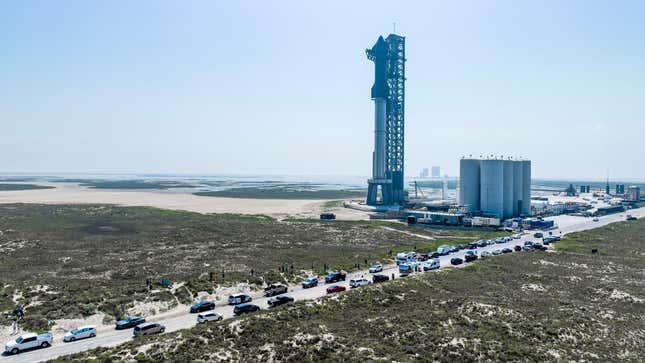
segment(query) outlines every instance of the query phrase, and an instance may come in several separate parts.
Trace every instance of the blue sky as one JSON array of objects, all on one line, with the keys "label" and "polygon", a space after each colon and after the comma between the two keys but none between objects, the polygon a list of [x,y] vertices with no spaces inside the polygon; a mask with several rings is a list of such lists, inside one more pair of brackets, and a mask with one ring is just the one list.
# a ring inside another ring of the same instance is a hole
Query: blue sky
[{"label": "blue sky", "polygon": [[418,174],[420,168],[439,164],[446,173],[456,176],[461,155],[500,154],[532,158],[534,177],[605,178],[645,178],[643,136],[645,132],[645,3],[637,1],[407,1],[397,7],[393,1],[312,2],[302,1],[108,1],[9,1],[0,3],[0,172],[34,172],[318,174],[370,175],[373,134],[373,106],[368,96],[374,71],[363,50],[392,31],[392,21],[407,41],[406,175]]}]

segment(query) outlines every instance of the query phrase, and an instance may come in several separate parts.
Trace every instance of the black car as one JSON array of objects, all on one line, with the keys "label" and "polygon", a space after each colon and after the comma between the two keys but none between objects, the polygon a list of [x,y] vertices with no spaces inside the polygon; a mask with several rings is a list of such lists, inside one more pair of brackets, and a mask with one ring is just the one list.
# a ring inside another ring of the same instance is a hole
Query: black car
[{"label": "black car", "polygon": [[467,249],[476,249],[478,247],[477,243],[468,243],[466,246]]},{"label": "black car", "polygon": [[346,274],[339,272],[331,272],[333,273],[329,273],[325,278],[325,283],[333,283],[346,280]]},{"label": "black car", "polygon": [[465,247],[466,246],[462,244],[458,244],[460,245],[457,245],[457,247],[459,250],[463,250]]},{"label": "black car", "polygon": [[429,258],[437,258],[441,256],[440,253],[439,253],[435,251],[436,252],[428,253]]},{"label": "black car", "polygon": [[465,260],[466,262],[470,262],[474,261],[478,259],[478,256],[475,254],[466,254],[465,256]]},{"label": "black car", "polygon": [[533,234],[534,238],[543,238],[543,233],[539,232],[537,232]]},{"label": "black car", "polygon": [[255,312],[260,310],[260,307],[256,305],[252,304],[242,304],[235,306],[233,313],[238,316],[241,315]]},{"label": "black car", "polygon": [[512,253],[513,251],[512,249],[507,247],[508,248],[503,248],[502,251],[504,253]]},{"label": "black car", "polygon": [[534,243],[531,241],[525,241],[524,244],[524,246],[530,246]]},{"label": "black car", "polygon": [[191,306],[190,311],[190,313],[196,313],[206,311],[214,310],[215,308],[215,303],[210,301],[203,301],[195,304]]},{"label": "black car", "polygon": [[450,253],[454,253],[459,251],[459,248],[456,246],[451,246],[450,249]]},{"label": "black car", "polygon": [[547,249],[548,248],[540,243],[533,243],[532,246],[534,249],[539,250],[543,250],[543,251]]},{"label": "black car", "polygon": [[276,297],[270,298],[267,302],[270,308],[271,307],[275,307],[289,303],[294,301],[293,297],[281,295]]},{"label": "black car", "polygon": [[459,265],[463,263],[463,261],[462,259],[458,257],[453,257],[455,258],[452,258],[450,262],[451,262],[452,265]]},{"label": "black car", "polygon": [[389,277],[386,275],[379,274],[375,274],[374,276],[373,274],[373,283],[375,283],[387,281],[389,280]]},{"label": "black car", "polygon": [[137,326],[143,323],[145,323],[145,318],[144,318],[140,316],[129,316],[122,320],[117,321],[115,327],[118,330],[132,328]]},{"label": "black car", "polygon": [[514,248],[515,251],[521,251],[522,249],[522,247],[518,245],[517,244]]}]

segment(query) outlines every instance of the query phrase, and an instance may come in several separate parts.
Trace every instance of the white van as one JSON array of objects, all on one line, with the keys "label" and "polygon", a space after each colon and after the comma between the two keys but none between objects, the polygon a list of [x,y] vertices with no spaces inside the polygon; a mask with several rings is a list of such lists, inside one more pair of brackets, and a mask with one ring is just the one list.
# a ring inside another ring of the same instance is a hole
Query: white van
[{"label": "white van", "polygon": [[440,261],[438,258],[434,258],[424,262],[422,265],[424,271],[427,271],[436,269],[440,268]]}]

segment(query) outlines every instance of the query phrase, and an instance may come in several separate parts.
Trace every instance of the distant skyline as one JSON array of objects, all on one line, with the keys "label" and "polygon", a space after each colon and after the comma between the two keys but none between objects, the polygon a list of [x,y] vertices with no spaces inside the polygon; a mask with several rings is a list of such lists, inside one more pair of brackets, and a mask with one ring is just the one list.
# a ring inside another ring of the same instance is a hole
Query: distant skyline
[{"label": "distant skyline", "polygon": [[441,173],[456,176],[462,155],[511,155],[531,159],[534,179],[645,180],[643,137],[645,133],[645,22],[645,1],[423,1],[398,4],[382,1],[331,2],[187,1],[104,2],[62,1],[19,1],[0,3],[0,128],[0,173],[80,173],[314,175],[370,175],[373,143],[373,104],[368,97],[373,75],[372,63],[366,59],[364,49],[372,46],[379,35],[389,35],[396,21],[396,32],[407,37],[406,124],[406,176],[417,176],[422,168],[441,166]]}]

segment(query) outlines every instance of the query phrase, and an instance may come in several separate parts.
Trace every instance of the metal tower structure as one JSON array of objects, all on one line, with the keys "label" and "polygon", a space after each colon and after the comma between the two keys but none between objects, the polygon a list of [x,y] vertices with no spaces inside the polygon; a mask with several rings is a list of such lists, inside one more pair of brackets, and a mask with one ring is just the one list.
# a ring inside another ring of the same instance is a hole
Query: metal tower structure
[{"label": "metal tower structure", "polygon": [[[368,181],[368,190],[367,205],[403,205],[405,201],[404,182],[404,124],[405,80],[405,37],[394,34],[390,34],[385,40],[381,36],[372,48],[366,50],[367,58],[375,63],[375,81],[370,93],[375,105],[375,146],[373,156],[373,176]],[[381,193],[380,199],[378,193],[380,187]]]}]

